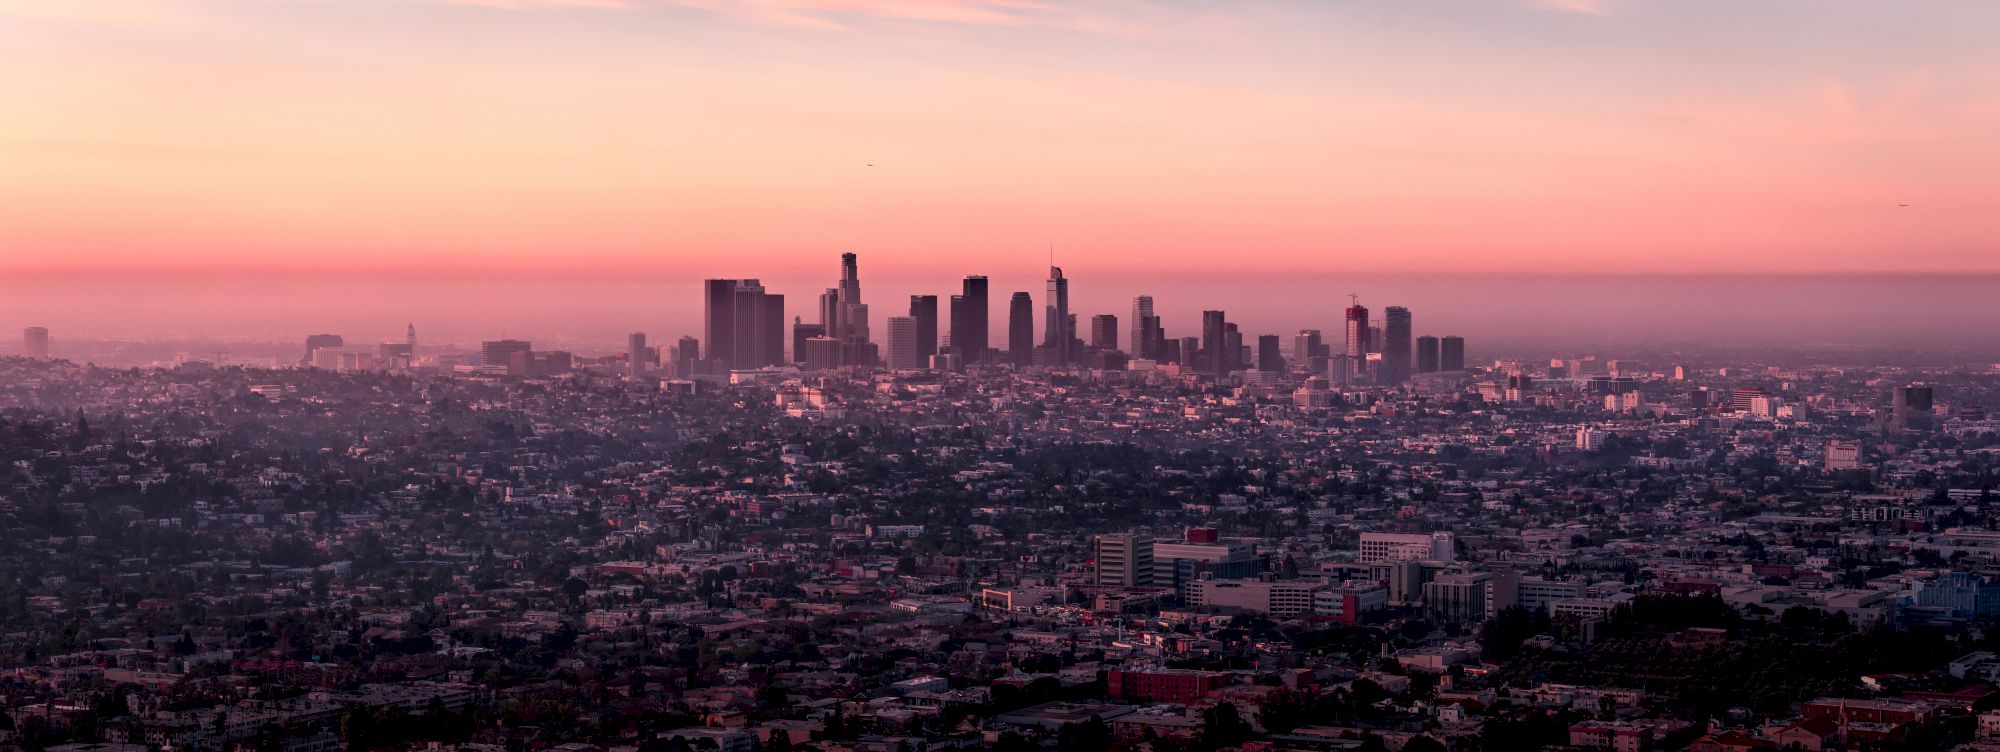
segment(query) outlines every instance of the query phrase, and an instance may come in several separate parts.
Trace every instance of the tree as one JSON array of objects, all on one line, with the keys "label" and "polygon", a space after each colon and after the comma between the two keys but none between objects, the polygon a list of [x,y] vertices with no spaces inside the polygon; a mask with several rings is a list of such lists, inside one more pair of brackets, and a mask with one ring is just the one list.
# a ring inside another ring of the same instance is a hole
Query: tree
[{"label": "tree", "polygon": [[1102,752],[1110,747],[1112,740],[1112,732],[1110,727],[1100,716],[1092,715],[1089,719],[1083,722],[1065,725],[1059,729],[1057,736],[1057,752]]},{"label": "tree", "polygon": [[1018,732],[1009,730],[1001,733],[997,738],[992,748],[996,752],[1040,752],[1040,747]]},{"label": "tree", "polygon": [[1254,729],[1242,718],[1234,704],[1223,702],[1203,712],[1203,723],[1198,739],[1200,749],[1213,750],[1234,746],[1251,738],[1254,734]]},{"label": "tree", "polygon": [[788,703],[787,693],[782,689],[774,685],[767,684],[758,688],[755,694],[755,698],[758,705],[767,710],[782,707]]},{"label": "tree", "polygon": [[1411,738],[1402,748],[1402,752],[1447,752],[1445,745],[1428,735],[1419,735]]},{"label": "tree", "polygon": [[1289,690],[1281,690],[1263,705],[1258,715],[1258,719],[1263,727],[1272,733],[1285,733],[1305,724],[1310,718],[1311,709],[1300,697],[1297,693]]},{"label": "tree", "polygon": [[763,752],[791,752],[794,748],[791,742],[789,732],[782,730],[772,730],[769,740],[762,748]]},{"label": "tree", "polygon": [[574,606],[580,598],[588,592],[589,588],[588,582],[576,577],[570,577],[562,584],[562,590]]}]

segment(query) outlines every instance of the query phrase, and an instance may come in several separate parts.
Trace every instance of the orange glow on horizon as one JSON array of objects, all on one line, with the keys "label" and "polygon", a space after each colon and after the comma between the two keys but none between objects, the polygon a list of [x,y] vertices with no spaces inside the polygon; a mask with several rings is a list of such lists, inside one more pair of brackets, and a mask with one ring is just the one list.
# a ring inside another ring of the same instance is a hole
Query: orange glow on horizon
[{"label": "orange glow on horizon", "polygon": [[[999,0],[746,0],[695,4],[657,0],[307,0],[278,4],[215,0],[0,0],[0,234],[0,268],[19,274],[161,269],[209,274],[389,269],[599,276],[688,273],[774,276],[848,249],[865,253],[873,269],[962,275],[1056,247],[1085,266],[1175,272],[1649,273],[2000,272],[2000,67],[1970,29],[2000,27],[2000,9],[1975,2],[1833,8],[1790,0],[1753,11],[1722,3],[1648,1],[1373,4],[1250,2],[1223,12],[1149,3],[1021,3]],[[1775,43],[1759,29],[1812,26]]]}]

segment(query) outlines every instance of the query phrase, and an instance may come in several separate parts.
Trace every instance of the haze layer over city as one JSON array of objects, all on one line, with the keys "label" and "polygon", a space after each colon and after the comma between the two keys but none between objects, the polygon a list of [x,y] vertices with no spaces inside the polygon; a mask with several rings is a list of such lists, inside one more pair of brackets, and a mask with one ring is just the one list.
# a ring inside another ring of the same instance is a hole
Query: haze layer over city
[{"label": "haze layer over city", "polygon": [[2000,752],[2000,45],[2000,2],[1967,0],[0,0],[0,752],[1887,752]]}]

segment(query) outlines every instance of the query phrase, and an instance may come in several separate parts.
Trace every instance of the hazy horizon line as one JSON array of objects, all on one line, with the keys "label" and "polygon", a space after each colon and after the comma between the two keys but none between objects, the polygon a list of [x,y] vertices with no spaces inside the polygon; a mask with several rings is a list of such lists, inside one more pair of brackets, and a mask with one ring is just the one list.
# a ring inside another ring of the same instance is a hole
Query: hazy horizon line
[{"label": "hazy horizon line", "polygon": [[[405,278],[414,274],[437,274],[439,283],[476,280],[632,284],[679,280],[696,281],[717,278],[793,279],[831,277],[835,274],[782,262],[761,268],[748,262],[729,271],[676,272],[661,268],[603,268],[584,270],[560,263],[512,265],[506,269],[482,268],[471,258],[463,264],[420,264],[362,267],[347,265],[271,266],[152,264],[49,266],[0,264],[0,274],[14,281],[125,280],[138,277],[152,279],[194,277],[210,281],[265,281],[275,278],[300,277],[302,282],[338,279]],[[1565,280],[1640,278],[1658,280],[1684,279],[1913,280],[2000,280],[2000,269],[1959,271],[1913,271],[1906,269],[1766,271],[1760,270],[1638,270],[1616,271],[1576,270],[1545,271],[1456,269],[1431,271],[1364,268],[1342,269],[1281,269],[1207,268],[1168,272],[1127,268],[1111,274],[1094,274],[1103,279],[1183,280],[1216,278],[1323,277],[1353,276],[1379,278]],[[927,265],[922,269],[889,265],[863,266],[863,279],[906,280],[944,275],[951,280],[971,276],[1017,275],[1047,269],[1047,264],[968,266],[964,272],[940,272]],[[1084,265],[1058,259],[1055,265],[1068,271]],[[835,269],[836,251],[829,251],[828,269]]]}]

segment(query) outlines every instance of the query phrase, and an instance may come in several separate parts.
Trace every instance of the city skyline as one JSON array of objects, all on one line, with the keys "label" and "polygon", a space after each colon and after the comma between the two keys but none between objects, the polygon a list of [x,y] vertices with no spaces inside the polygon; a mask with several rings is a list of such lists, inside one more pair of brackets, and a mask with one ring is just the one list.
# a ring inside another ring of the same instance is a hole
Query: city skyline
[{"label": "city skyline", "polygon": [[1999,0],[0,0],[0,629],[0,752],[1759,752],[2000,752],[2000,137]]},{"label": "city skyline", "polygon": [[[1877,349],[1920,343],[2000,356],[2000,310],[1982,303],[2000,292],[2000,279],[1897,276],[1794,278],[1681,276],[1650,279],[1344,275],[1326,278],[1244,276],[1239,284],[1219,285],[1167,278],[1083,278],[1070,306],[1079,316],[1112,313],[1128,328],[1135,294],[1156,298],[1160,321],[1197,321],[1205,308],[1220,307],[1249,331],[1287,335],[1299,329],[1318,329],[1336,350],[1343,347],[1341,312],[1355,290],[1377,309],[1394,301],[1424,311],[1426,331],[1453,330],[1490,348],[1571,351],[1609,344],[1628,346],[1669,342]],[[98,281],[84,298],[65,288],[30,286],[0,298],[0,322],[12,329],[45,325],[67,341],[279,342],[305,331],[339,331],[389,342],[413,319],[433,335],[430,341],[467,344],[513,333],[584,347],[623,347],[627,334],[638,329],[655,337],[702,336],[702,306],[680,291],[699,280],[632,280],[614,285],[393,279],[330,280],[308,292],[216,280],[162,308],[147,297],[160,285]],[[926,280],[877,262],[872,283],[885,299],[943,294],[960,286],[957,276]],[[825,287],[827,273],[793,272],[786,278],[761,277],[764,286],[809,302]],[[990,277],[997,289],[1034,290],[1046,268],[1029,266]],[[989,302],[988,318],[1005,315],[1005,295]],[[946,309],[938,312],[937,334],[951,331]],[[795,307],[786,318],[817,316]],[[1850,305],[1855,300],[1877,301],[1868,308]]]}]

